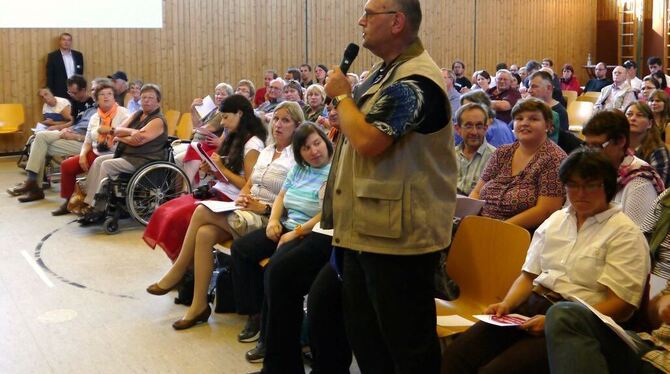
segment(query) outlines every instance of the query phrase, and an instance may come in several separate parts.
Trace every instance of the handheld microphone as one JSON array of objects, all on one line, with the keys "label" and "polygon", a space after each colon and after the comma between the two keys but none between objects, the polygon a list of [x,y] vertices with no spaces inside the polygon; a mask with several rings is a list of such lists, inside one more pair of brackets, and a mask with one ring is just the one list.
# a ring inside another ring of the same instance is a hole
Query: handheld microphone
[{"label": "handheld microphone", "polygon": [[346,75],[351,65],[357,56],[359,52],[359,46],[354,43],[350,43],[346,48],[344,52],[343,57],[340,66],[342,73]]}]

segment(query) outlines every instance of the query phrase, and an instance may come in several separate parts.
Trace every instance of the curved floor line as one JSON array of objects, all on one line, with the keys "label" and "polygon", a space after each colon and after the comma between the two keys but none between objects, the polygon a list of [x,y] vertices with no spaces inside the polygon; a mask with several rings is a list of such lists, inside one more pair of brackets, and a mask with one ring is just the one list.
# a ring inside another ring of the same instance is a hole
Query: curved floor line
[{"label": "curved floor line", "polygon": [[[38,243],[35,248],[34,255],[37,264],[47,272],[60,281],[64,283],[75,287],[102,294],[110,296],[121,297],[119,298],[135,299],[135,297],[129,295],[119,294],[112,293],[92,288],[89,287],[83,284],[72,281],[58,274],[51,270],[41,257],[43,245],[53,234],[61,230],[64,226],[52,231],[44,236]],[[65,224],[68,225],[78,221],[77,220],[74,220]]]}]

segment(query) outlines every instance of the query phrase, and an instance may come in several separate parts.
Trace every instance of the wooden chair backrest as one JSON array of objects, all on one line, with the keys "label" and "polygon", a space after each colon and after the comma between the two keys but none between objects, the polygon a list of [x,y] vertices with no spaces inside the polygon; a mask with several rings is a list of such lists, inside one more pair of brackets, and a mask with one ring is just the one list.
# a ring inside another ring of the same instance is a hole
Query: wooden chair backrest
[{"label": "wooden chair backrest", "polygon": [[519,276],[530,242],[530,235],[527,230],[519,226],[491,218],[478,216],[467,216],[462,221],[456,233],[449,252],[447,262],[447,273],[460,287],[460,296],[455,302],[463,301],[471,305],[479,305],[483,310],[489,304],[501,301],[514,281]]},{"label": "wooden chair backrest", "polygon": [[179,111],[175,110],[168,110],[164,113],[167,122],[168,128],[168,135],[170,136],[174,136],[179,118],[181,113]]},{"label": "wooden chair backrest", "polygon": [[185,112],[181,116],[178,124],[176,130],[176,136],[181,139],[186,140],[190,140],[192,136],[193,130],[192,117],[191,113]]},{"label": "wooden chair backrest", "polygon": [[25,115],[24,108],[22,104],[14,103],[5,103],[0,105],[0,133],[14,133],[22,131],[21,128],[25,121]]},{"label": "wooden chair backrest", "polygon": [[563,96],[565,99],[568,106],[577,99],[577,92],[575,91],[567,90],[563,90],[562,92]]},{"label": "wooden chair backrest", "polygon": [[582,126],[592,117],[594,108],[594,103],[587,101],[581,101],[577,100],[568,105],[567,112],[568,112],[569,126]]}]

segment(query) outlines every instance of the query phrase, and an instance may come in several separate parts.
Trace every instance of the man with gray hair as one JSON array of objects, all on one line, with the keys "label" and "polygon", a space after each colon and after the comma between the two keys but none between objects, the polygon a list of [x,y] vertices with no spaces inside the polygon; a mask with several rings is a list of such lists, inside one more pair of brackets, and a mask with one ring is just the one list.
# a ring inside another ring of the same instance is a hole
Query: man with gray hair
[{"label": "man with gray hair", "polygon": [[440,70],[423,46],[418,36],[422,15],[419,0],[367,0],[358,22],[362,29],[363,46],[382,60],[371,69],[369,77],[352,92],[349,83],[339,68],[329,72],[325,89],[339,115],[341,132],[326,187],[320,226],[334,229],[333,243],[342,275],[344,322],[349,341],[362,373],[439,373],[441,357],[435,326],[434,277],[442,251],[451,243],[451,230],[445,229],[445,222],[452,222],[455,207],[457,171],[450,107]]},{"label": "man with gray hair", "polygon": [[486,133],[488,129],[488,109],[479,104],[469,103],[461,107],[456,113],[456,123],[455,127],[456,131],[462,137],[463,142],[456,146],[456,152],[458,163],[458,169],[457,190],[459,194],[469,195],[476,185],[485,166],[495,150],[495,147],[489,144],[486,140]]},{"label": "man with gray hair", "polygon": [[599,97],[594,105],[594,110],[598,111],[606,109],[617,109],[622,111],[632,102],[636,100],[635,95],[633,90],[627,82],[626,69],[622,66],[616,66],[612,73],[613,83],[603,88]]},{"label": "man with gray hair", "polygon": [[521,97],[519,91],[511,88],[512,79],[514,79],[509,71],[505,69],[501,69],[496,74],[496,86],[489,89],[487,93],[491,100],[491,106],[496,112],[496,118],[497,118],[506,123],[511,122],[511,111],[516,103]]}]

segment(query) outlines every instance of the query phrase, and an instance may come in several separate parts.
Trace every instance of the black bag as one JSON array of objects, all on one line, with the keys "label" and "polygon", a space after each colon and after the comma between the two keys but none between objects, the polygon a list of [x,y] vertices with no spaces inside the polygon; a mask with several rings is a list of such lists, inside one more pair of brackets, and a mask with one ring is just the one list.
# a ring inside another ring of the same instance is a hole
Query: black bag
[{"label": "black bag", "polygon": [[178,296],[174,300],[174,304],[180,304],[190,306],[192,302],[193,298],[194,284],[194,276],[192,270],[187,270],[179,287],[178,288]]},{"label": "black bag", "polygon": [[216,251],[216,264],[217,270],[215,271],[216,277],[215,287],[213,291],[214,295],[214,311],[217,313],[230,313],[236,311],[232,275],[232,256]]}]

